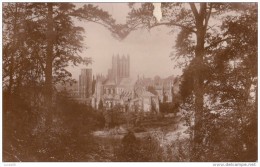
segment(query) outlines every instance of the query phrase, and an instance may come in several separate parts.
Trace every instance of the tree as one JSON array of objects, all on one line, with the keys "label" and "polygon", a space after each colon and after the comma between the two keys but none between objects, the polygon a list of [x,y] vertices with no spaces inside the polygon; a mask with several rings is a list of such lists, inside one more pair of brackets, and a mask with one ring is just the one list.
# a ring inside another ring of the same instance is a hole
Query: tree
[{"label": "tree", "polygon": [[[200,9],[199,11],[194,3],[189,3],[191,10],[189,10],[181,3],[162,3],[161,6],[163,12],[163,16],[166,21],[162,22],[158,22],[153,15],[153,5],[150,3],[144,3],[141,8],[137,10],[133,9],[129,17],[131,18],[127,23],[133,27],[139,27],[144,25],[149,28],[161,25],[173,26],[177,26],[181,28],[181,32],[179,36],[186,32],[186,37],[193,33],[194,33],[196,37],[196,45],[194,51],[194,64],[195,64],[193,69],[194,73],[194,81],[195,107],[195,117],[194,140],[195,145],[194,152],[198,154],[193,158],[196,162],[198,159],[199,151],[195,150],[201,143],[202,139],[199,134],[199,130],[202,126],[203,98],[203,79],[201,74],[203,67],[203,59],[205,50],[204,46],[205,42],[205,36],[209,20],[213,6],[213,4],[203,3],[199,3]],[[173,15],[172,8],[177,8],[179,13],[174,13],[177,15]]]},{"label": "tree", "polygon": [[130,131],[123,137],[123,138],[121,142],[121,147],[118,154],[119,158],[119,161],[135,162],[138,161],[140,155],[139,154],[138,148],[139,142],[134,133]]},{"label": "tree", "polygon": [[[240,15],[224,19],[218,34],[209,34],[207,38],[208,45],[206,50],[204,62],[206,69],[203,73],[205,77],[204,80],[204,95],[207,99],[207,105],[204,104],[204,109],[206,112],[203,121],[204,127],[201,132],[205,134],[203,139],[206,144],[202,154],[213,161],[248,161],[240,154],[237,152],[243,152],[243,146],[248,145],[242,142],[244,137],[248,136],[248,134],[241,135],[245,132],[239,132],[238,126],[242,127],[247,124],[254,124],[255,120],[250,119],[247,123],[239,120],[249,120],[248,118],[254,113],[254,107],[248,102],[256,100],[249,96],[249,92],[256,89],[256,84],[254,84],[256,73],[256,65],[255,63],[257,58],[255,33],[257,35],[256,26],[256,10],[254,5],[250,5],[243,9],[246,10]],[[187,102],[192,103],[190,97],[194,88],[190,83],[193,82],[192,72],[193,62],[185,69],[181,86],[181,92],[183,99]],[[223,143],[229,144],[229,152],[226,147],[226,153],[221,153],[212,147],[224,148]],[[219,139],[217,136],[233,136],[229,138],[222,138],[222,144]],[[219,152],[220,157],[215,156],[213,152]],[[233,128],[228,130],[224,129],[228,126]],[[251,134],[251,139],[256,138]],[[219,116],[221,115],[225,113],[226,116]],[[210,151],[214,155],[209,155]],[[253,94],[257,96],[257,92]],[[253,146],[254,150],[257,147]]]},{"label": "tree", "polygon": [[104,106],[103,105],[103,101],[100,99],[98,106],[99,111],[100,110],[103,110]]},{"label": "tree", "polygon": [[[13,97],[12,95],[19,92],[19,87],[21,87],[26,83],[30,83],[31,85],[35,85],[33,81],[39,81],[41,74],[35,68],[40,66],[33,56],[31,57],[35,64],[30,63],[29,57],[31,49],[26,49],[26,47],[30,48],[31,45],[25,42],[27,35],[25,20],[29,17],[26,11],[26,5],[23,3],[5,3],[3,6],[3,89],[4,93],[8,94],[10,106],[9,109],[10,111],[11,109]],[[35,76],[39,77],[36,80]],[[33,35],[38,35],[37,33]]]},{"label": "tree", "polygon": [[96,89],[97,81],[93,75],[92,86],[92,95],[95,93]]},{"label": "tree", "polygon": [[177,57],[183,57],[190,62],[188,62],[190,70],[189,70],[192,76],[192,88],[190,89],[194,94],[194,111],[195,115],[194,126],[193,145],[191,161],[200,161],[200,156],[204,147],[202,147],[204,137],[205,137],[202,131],[207,113],[204,107],[205,83],[208,72],[208,68],[205,62],[208,57],[212,56],[208,50],[210,48],[227,41],[230,40],[230,37],[220,36],[212,40],[211,36],[214,32],[214,27],[209,26],[209,20],[213,14],[218,14],[233,10],[239,10],[243,9],[247,13],[249,11],[244,9],[252,4],[248,4],[214,3],[161,3],[162,18],[159,22],[153,15],[153,10],[154,8],[152,3],[142,3],[140,9],[135,9],[133,4],[128,5],[133,9],[129,14],[129,19],[124,31],[128,33],[139,28],[146,28],[150,29],[157,26],[179,27],[178,37],[176,41]]},{"label": "tree", "polygon": [[[10,47],[16,46],[17,51],[24,51],[17,46],[21,46],[26,47],[30,52],[28,54],[33,61],[28,63],[34,64],[38,59],[42,68],[37,69],[49,74],[43,74],[43,78],[45,76],[48,83],[50,78],[52,78],[52,84],[63,81],[64,78],[72,74],[65,70],[65,68],[70,61],[75,65],[84,61],[78,54],[82,51],[83,47],[82,43],[83,39],[83,35],[82,34],[84,30],[82,27],[76,27],[72,21],[73,17],[84,21],[95,22],[98,24],[102,24],[108,28],[114,24],[114,21],[108,13],[90,4],[77,9],[74,4],[68,3],[6,3],[3,8],[4,36],[4,60],[11,58],[15,54],[6,53],[11,51]],[[4,79],[8,79],[9,75],[13,75],[9,68],[11,65],[4,62],[4,69],[9,69],[9,71],[5,71]],[[17,53],[16,54],[22,63],[26,61],[26,57]],[[90,59],[85,59],[86,63],[90,63]],[[47,61],[48,54],[52,59],[48,58],[48,64]],[[11,84],[5,83],[6,87]],[[13,80],[11,76],[10,83]],[[29,72],[26,68],[25,72]],[[18,38],[21,41],[17,41]],[[51,76],[47,76],[51,74]]]},{"label": "tree", "polygon": [[166,103],[168,99],[166,93],[164,86],[163,86],[162,90],[163,94],[163,103]]},{"label": "tree", "polygon": [[[90,63],[90,59],[84,59],[80,56],[80,52],[84,49],[83,42],[83,36],[84,28],[75,26],[73,19],[78,19],[82,21],[94,22],[102,25],[109,29],[116,23],[108,13],[91,4],[78,8],[73,3],[5,3],[3,6],[3,80],[4,116],[4,120],[14,124],[11,125],[4,122],[4,147],[8,150],[13,147],[15,152],[27,146],[29,139],[35,138],[32,146],[36,153],[39,149],[45,148],[51,143],[55,143],[53,138],[59,138],[59,126],[54,126],[62,122],[55,116],[60,104],[57,103],[58,98],[53,98],[54,94],[55,84],[71,80],[71,73],[65,69],[71,64],[76,65],[83,62]],[[17,136],[17,140],[11,140],[13,136]],[[54,109],[53,105],[54,101],[56,105]],[[20,152],[17,154],[25,155]],[[33,104],[37,103],[37,107]],[[17,130],[17,126],[21,127]],[[19,134],[15,134],[18,130]]]},{"label": "tree", "polygon": [[[215,47],[210,49],[214,56],[209,60],[208,65],[210,68],[210,76],[207,83],[206,89],[206,93],[209,94],[214,107],[207,107],[218,112],[218,113],[222,115],[217,117],[218,122],[231,128],[230,129],[220,128],[217,132],[225,134],[225,135],[234,137],[232,142],[236,144],[229,143],[231,152],[234,152],[224,156],[234,161],[255,161],[257,155],[256,150],[257,133],[256,118],[252,118],[256,115],[257,107],[257,82],[257,36],[256,38],[257,30],[257,7],[253,5],[249,7],[250,11],[243,13],[239,16],[224,20],[222,26],[222,30],[225,37],[233,40],[226,41],[226,45],[219,44]],[[216,143],[213,137],[211,141]],[[229,142],[227,138],[224,142]],[[222,143],[217,142],[218,146]],[[228,113],[224,115],[224,117],[222,113]]]},{"label": "tree", "polygon": [[45,97],[46,105],[48,108],[49,111],[51,106],[52,100],[52,69],[53,71],[52,64],[54,55],[53,52],[54,43],[53,45],[55,35],[54,32],[54,28],[53,9],[53,4],[51,3],[47,3],[48,12],[47,13],[47,26],[46,37],[47,43],[46,54],[46,58],[45,77]]},{"label": "tree", "polygon": [[[70,79],[71,73],[65,69],[71,62],[75,65],[83,62],[90,63],[90,59],[84,59],[78,54],[84,49],[82,41],[84,39],[82,34],[85,30],[81,27],[74,26],[73,18],[86,21],[93,22],[100,24],[108,28],[111,28],[115,22],[108,13],[90,4],[77,9],[75,5],[71,3],[6,3],[3,9],[4,31],[3,48],[4,52],[3,56],[4,80],[5,81],[4,88],[7,88],[10,96],[14,91],[18,94],[18,90],[23,90],[27,87],[30,87],[35,84],[38,88],[33,91],[41,95],[43,91],[45,104],[45,113],[52,110],[54,84],[65,81]],[[15,57],[17,61],[14,61]]]}]

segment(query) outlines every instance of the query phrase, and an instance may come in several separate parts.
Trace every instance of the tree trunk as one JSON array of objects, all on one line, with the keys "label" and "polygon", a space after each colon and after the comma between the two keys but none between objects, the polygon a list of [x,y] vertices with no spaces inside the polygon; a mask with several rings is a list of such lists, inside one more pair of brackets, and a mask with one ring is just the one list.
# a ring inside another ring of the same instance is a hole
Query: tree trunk
[{"label": "tree trunk", "polygon": [[47,126],[51,127],[52,121],[52,112],[51,114],[52,108],[53,93],[52,78],[52,70],[53,50],[53,43],[54,33],[53,28],[54,30],[53,17],[53,4],[51,3],[47,3],[48,10],[47,17],[47,30],[46,34],[47,42],[47,48],[45,74],[45,84],[44,93],[45,110],[43,114],[44,126],[44,130],[50,129],[45,126]]},{"label": "tree trunk", "polygon": [[52,100],[52,68],[53,50],[53,34],[54,36],[53,27],[54,29],[53,20],[53,4],[51,3],[47,3],[48,8],[47,21],[47,31],[46,35],[47,39],[47,49],[45,75],[45,98],[46,106],[49,110],[51,108]]},{"label": "tree trunk", "polygon": [[207,5],[204,2],[201,6],[200,10],[199,17],[196,18],[196,29],[197,27],[196,38],[197,42],[195,50],[195,56],[194,63],[195,61],[194,70],[194,84],[195,104],[195,115],[193,143],[193,151],[191,159],[193,161],[201,161],[200,157],[201,157],[202,153],[203,141],[203,130],[202,132],[203,124],[203,114],[204,116],[203,109],[203,102],[204,104],[203,97],[204,93],[203,86],[204,79],[203,78],[203,65],[204,67],[203,59],[205,52],[204,44],[205,42],[205,28],[204,24],[203,24],[206,12],[205,6],[204,7],[204,11],[202,5]]},{"label": "tree trunk", "polygon": [[[12,112],[13,92],[14,76],[14,54],[16,54],[17,35],[17,17],[18,7],[16,2],[15,5],[15,12],[14,16],[13,31],[13,44],[14,42],[13,47],[11,44],[11,47],[6,49],[9,50],[9,49],[12,51],[10,51],[6,54],[10,54],[10,62],[9,76],[10,78],[9,77],[8,94],[9,100],[8,100],[9,102],[8,103],[9,107],[8,107]],[[8,56],[9,56],[9,55],[6,55]]]}]

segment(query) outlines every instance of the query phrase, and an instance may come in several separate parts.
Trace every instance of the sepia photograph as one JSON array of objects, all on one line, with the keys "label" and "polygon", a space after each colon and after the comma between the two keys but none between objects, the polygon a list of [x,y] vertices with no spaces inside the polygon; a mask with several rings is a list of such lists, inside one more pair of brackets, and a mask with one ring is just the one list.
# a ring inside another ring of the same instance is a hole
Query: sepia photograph
[{"label": "sepia photograph", "polygon": [[105,2],[7,2],[2,2],[2,162],[7,163],[40,162],[184,162],[209,162],[216,166],[221,162],[225,166],[235,166],[242,162],[247,166],[256,166],[258,159],[258,2]]}]

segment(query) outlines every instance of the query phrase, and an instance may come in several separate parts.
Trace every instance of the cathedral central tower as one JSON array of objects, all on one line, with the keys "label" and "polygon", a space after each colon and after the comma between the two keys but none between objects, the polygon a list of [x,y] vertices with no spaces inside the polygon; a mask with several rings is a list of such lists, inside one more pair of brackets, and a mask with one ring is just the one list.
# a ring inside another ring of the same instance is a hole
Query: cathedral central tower
[{"label": "cathedral central tower", "polygon": [[126,78],[130,77],[130,58],[128,54],[127,57],[123,55],[121,58],[119,55],[113,55],[112,60],[112,68],[113,69],[109,70],[109,76],[111,79],[115,79],[117,80],[122,78]]}]

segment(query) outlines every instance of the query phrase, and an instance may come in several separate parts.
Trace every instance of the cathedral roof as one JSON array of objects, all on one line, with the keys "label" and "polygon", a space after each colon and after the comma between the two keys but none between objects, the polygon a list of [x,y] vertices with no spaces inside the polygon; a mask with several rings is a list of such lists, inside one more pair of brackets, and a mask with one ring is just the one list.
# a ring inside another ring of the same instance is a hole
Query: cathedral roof
[{"label": "cathedral roof", "polygon": [[131,78],[124,78],[120,79],[120,80],[118,84],[120,86],[134,86],[135,82],[135,80]]},{"label": "cathedral roof", "polygon": [[116,86],[116,81],[113,79],[107,79],[104,83],[104,85],[109,86]]},{"label": "cathedral roof", "polygon": [[135,92],[138,97],[155,97],[155,95],[154,94],[150,92],[145,90],[145,88],[142,88],[140,87],[136,89]]},{"label": "cathedral roof", "polygon": [[150,92],[146,91],[143,91],[141,95],[139,96],[142,97],[155,97],[155,95]]}]

